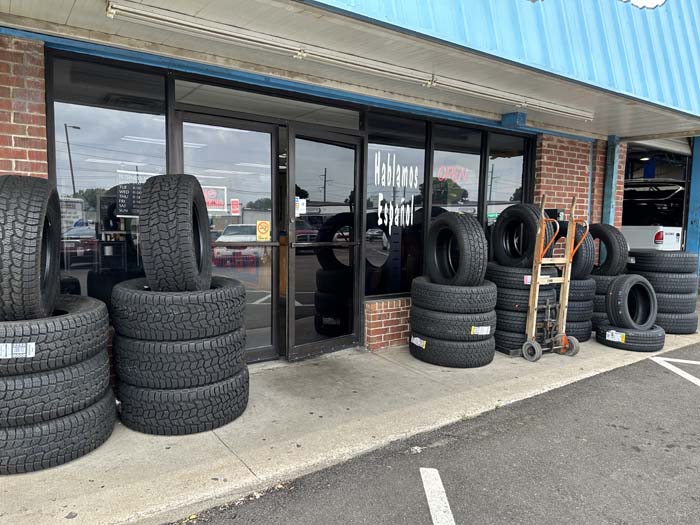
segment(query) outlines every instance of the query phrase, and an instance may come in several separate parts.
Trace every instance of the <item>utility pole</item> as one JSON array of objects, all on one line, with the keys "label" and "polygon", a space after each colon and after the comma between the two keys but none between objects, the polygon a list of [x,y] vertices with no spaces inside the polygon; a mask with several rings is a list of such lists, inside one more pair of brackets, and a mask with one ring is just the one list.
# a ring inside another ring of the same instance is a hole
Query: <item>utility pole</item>
[{"label": "utility pole", "polygon": [[324,204],[326,201],[327,179],[327,168],[324,168],[323,181],[324,179],[323,188],[323,198]]},{"label": "utility pole", "polygon": [[64,127],[66,139],[67,149],[70,169],[72,185],[73,193],[74,197],[76,193],[76,189],[72,159],[69,137],[68,128],[80,130],[80,126],[70,125],[70,126],[64,123]]}]

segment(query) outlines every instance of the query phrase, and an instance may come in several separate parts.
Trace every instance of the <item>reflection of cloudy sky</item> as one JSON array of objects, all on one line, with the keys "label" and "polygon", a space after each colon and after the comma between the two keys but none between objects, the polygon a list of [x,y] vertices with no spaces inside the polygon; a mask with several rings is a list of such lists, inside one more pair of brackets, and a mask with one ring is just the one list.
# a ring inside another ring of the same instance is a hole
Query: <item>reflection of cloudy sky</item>
[{"label": "reflection of cloudy sky", "polygon": [[509,201],[515,190],[521,187],[522,183],[523,167],[523,156],[516,156],[514,157],[503,157],[493,158],[490,160],[489,171],[492,175],[490,186],[487,190],[487,198],[490,193],[490,201]]},{"label": "reflection of cloudy sky", "polygon": [[326,184],[326,202],[345,203],[354,187],[354,166],[355,160],[354,149],[310,141],[301,139],[297,139],[295,146],[296,150],[296,184],[309,193],[309,200],[323,202],[324,186],[324,176]]},{"label": "reflection of cloudy sky", "polygon": [[[408,201],[412,196],[420,194],[420,188],[424,183],[424,150],[422,149],[376,144],[368,144],[369,152],[367,162],[367,182],[368,186],[367,197],[372,202],[372,206],[376,207],[378,195],[381,191],[385,198],[391,201],[399,202],[403,196]],[[374,185],[375,155],[378,151],[382,162],[386,162],[389,154],[396,155],[396,163],[402,166],[413,167],[418,166],[418,180],[419,188],[412,188],[408,187],[404,188],[396,189],[397,195],[393,195],[393,188],[378,186]]]},{"label": "reflection of cloudy sky", "polygon": [[76,190],[95,188],[109,189],[118,183],[119,171],[138,171],[142,173],[165,173],[165,144],[159,144],[121,140],[125,136],[153,138],[164,142],[165,136],[165,116],[159,116],[68,104],[56,102],[55,107],[55,127],[57,183],[59,194],[63,196],[70,196],[72,192],[70,169],[64,127],[64,123],[70,126],[80,126],[79,130],[69,129],[73,165],[75,178]]}]

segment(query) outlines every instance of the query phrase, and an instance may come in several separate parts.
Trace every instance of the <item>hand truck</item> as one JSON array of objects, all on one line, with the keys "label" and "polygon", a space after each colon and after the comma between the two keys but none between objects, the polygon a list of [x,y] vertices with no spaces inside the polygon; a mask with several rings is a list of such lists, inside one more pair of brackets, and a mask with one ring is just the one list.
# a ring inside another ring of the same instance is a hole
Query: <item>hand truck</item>
[{"label": "hand truck", "polygon": [[[576,196],[572,199],[563,257],[546,257],[545,255],[554,243],[559,232],[558,220],[547,217],[544,212],[545,200],[544,195],[540,205],[540,217],[535,244],[526,330],[527,339],[522,347],[522,354],[525,359],[532,362],[539,360],[544,351],[571,356],[578,354],[580,343],[575,337],[566,335],[566,319],[568,306],[572,259],[588,234],[589,225],[587,220],[575,218]],[[538,306],[540,286],[556,283],[561,284],[558,304],[548,302],[542,306]],[[551,267],[562,266],[562,277],[543,276],[541,272],[543,266]],[[546,229],[548,223],[554,223],[555,233],[545,246]],[[579,242],[575,243],[576,230],[579,223],[586,229]],[[544,310],[543,322],[537,323],[537,315]],[[542,335],[542,343],[538,342],[537,333],[539,328]]]}]

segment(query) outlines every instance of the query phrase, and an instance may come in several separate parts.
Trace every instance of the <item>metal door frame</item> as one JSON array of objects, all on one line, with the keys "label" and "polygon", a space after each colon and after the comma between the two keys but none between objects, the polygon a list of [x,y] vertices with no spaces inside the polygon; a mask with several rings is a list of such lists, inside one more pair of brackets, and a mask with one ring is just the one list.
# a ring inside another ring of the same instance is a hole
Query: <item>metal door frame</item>
[{"label": "metal door frame", "polygon": [[[351,334],[300,345],[295,345],[295,309],[296,277],[295,264],[297,243],[291,241],[288,246],[287,291],[287,359],[291,361],[302,359],[335,350],[361,344],[364,330],[364,318],[363,314],[365,281],[364,254],[364,235],[366,220],[366,187],[364,183],[366,169],[366,134],[357,132],[345,134],[318,126],[304,125],[295,123],[288,126],[288,176],[287,181],[288,239],[296,239],[296,228],[294,212],[294,204],[296,177],[296,138],[335,145],[354,148],[355,155],[354,175],[355,179],[354,226],[355,238],[351,241],[355,284],[353,298],[353,330]],[[347,246],[348,242],[341,245]]]}]

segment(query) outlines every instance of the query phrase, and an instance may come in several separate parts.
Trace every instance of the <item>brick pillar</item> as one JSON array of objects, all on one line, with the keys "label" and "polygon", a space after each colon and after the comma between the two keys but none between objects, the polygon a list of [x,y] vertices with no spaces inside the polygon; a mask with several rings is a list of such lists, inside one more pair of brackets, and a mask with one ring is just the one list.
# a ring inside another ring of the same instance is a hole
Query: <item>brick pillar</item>
[{"label": "brick pillar", "polygon": [[411,301],[409,297],[399,299],[389,299],[367,300],[365,304],[365,345],[368,350],[375,350],[387,347],[405,345],[408,340],[410,333],[409,318]]},{"label": "brick pillar", "polygon": [[41,41],[28,40],[7,36],[0,36],[0,174],[16,174],[36,176],[46,178],[48,173],[45,94],[44,47]]}]

